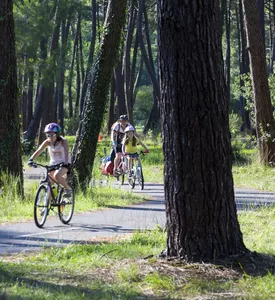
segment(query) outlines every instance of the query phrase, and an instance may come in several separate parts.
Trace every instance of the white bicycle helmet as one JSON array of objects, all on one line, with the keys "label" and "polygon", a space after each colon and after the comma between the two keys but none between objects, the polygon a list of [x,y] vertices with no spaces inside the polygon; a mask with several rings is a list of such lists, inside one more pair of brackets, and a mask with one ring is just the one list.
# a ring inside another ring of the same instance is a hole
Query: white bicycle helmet
[{"label": "white bicycle helmet", "polygon": [[135,129],[132,125],[128,125],[125,129],[124,131],[125,133],[131,131],[135,131]]}]

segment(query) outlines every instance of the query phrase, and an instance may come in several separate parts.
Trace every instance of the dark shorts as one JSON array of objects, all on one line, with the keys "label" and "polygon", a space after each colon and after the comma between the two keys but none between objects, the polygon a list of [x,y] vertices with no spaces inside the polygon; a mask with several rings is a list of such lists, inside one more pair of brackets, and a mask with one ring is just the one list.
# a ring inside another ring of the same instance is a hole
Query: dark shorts
[{"label": "dark shorts", "polygon": [[[58,165],[52,165],[50,171],[52,171],[57,170],[61,168],[60,165],[61,164],[56,164]],[[71,170],[71,164],[69,164],[61,166],[65,168],[68,170],[67,173],[68,174],[70,174]]]},{"label": "dark shorts", "polygon": [[113,147],[110,154],[111,161],[114,162],[114,160],[117,152],[118,153],[122,153],[122,146],[121,144],[117,144],[116,148],[114,149]]},{"label": "dark shorts", "polygon": [[138,157],[138,153],[137,152],[135,153],[127,153],[127,156],[131,158],[135,158]]}]

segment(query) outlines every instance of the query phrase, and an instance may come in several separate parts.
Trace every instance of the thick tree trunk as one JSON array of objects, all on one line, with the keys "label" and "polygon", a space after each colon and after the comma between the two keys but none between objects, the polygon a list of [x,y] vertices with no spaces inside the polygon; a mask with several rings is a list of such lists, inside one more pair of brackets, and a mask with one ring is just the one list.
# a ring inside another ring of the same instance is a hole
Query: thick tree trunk
[{"label": "thick tree trunk", "polygon": [[275,165],[275,144],[274,140],[275,136],[275,126],[268,82],[266,62],[265,59],[264,46],[261,35],[260,28],[259,17],[255,0],[242,0],[243,9],[249,55],[253,88],[254,99],[255,103],[256,125],[256,130],[259,153],[261,163],[267,166],[271,164]]},{"label": "thick tree trunk", "polygon": [[246,250],[238,222],[233,187],[231,149],[229,131],[229,103],[226,91],[222,58],[222,48],[220,30],[218,0],[192,1],[178,1],[172,5],[170,0],[158,0],[158,38],[161,98],[160,102],[165,171],[164,176],[166,211],[168,232],[167,245],[167,255],[180,257],[195,261],[209,261],[241,253]]},{"label": "thick tree trunk", "polygon": [[92,81],[90,82],[89,89],[85,103],[83,119],[80,123],[75,143],[73,149],[73,153],[72,162],[78,175],[77,179],[84,190],[87,186],[87,184],[91,179],[93,164],[95,156],[98,136],[102,124],[103,118],[105,112],[110,81],[113,68],[116,61],[120,43],[121,31],[125,21],[126,0],[110,0],[107,11],[107,15],[104,24],[104,35],[100,47],[96,61],[94,63]]},{"label": "thick tree trunk", "polygon": [[115,83],[114,74],[112,77],[111,83],[110,96],[110,100],[108,114],[108,119],[107,132],[109,136],[111,132],[111,127],[114,123],[116,119],[115,116],[115,109],[114,111],[115,105]]},{"label": "thick tree trunk", "polygon": [[259,18],[260,31],[261,33],[262,40],[264,47],[264,54],[265,52],[265,19],[264,4],[264,0],[256,0],[257,2],[257,6]]},{"label": "thick tree trunk", "polygon": [[0,141],[0,174],[3,172],[7,172],[20,178],[20,185],[19,189],[23,196],[23,178],[21,152],[20,134],[19,115],[19,108],[17,84],[16,62],[15,47],[14,21],[13,18],[13,2],[10,0],[2,0],[0,3],[0,78]]}]

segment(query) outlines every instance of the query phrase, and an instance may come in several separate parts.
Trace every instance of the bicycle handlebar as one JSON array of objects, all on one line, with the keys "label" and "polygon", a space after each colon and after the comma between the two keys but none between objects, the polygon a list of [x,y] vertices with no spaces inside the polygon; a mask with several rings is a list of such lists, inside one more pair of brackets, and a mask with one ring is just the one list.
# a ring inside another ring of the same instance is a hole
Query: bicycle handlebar
[{"label": "bicycle handlebar", "polygon": [[52,166],[45,165],[35,162],[33,162],[32,165],[32,167],[37,168],[39,166],[44,168],[47,169],[48,173],[50,170],[57,170],[60,166],[60,164],[56,165],[52,165]]}]

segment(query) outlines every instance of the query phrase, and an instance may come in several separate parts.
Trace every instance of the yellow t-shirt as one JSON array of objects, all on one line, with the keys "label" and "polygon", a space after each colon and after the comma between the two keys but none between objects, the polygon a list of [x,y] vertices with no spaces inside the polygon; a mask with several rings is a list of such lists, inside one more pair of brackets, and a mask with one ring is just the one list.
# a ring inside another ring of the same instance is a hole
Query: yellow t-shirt
[{"label": "yellow t-shirt", "polygon": [[138,138],[135,146],[133,146],[132,141],[129,140],[128,144],[125,144],[125,152],[128,153],[132,154],[137,153],[137,147],[139,139],[138,141]]}]

